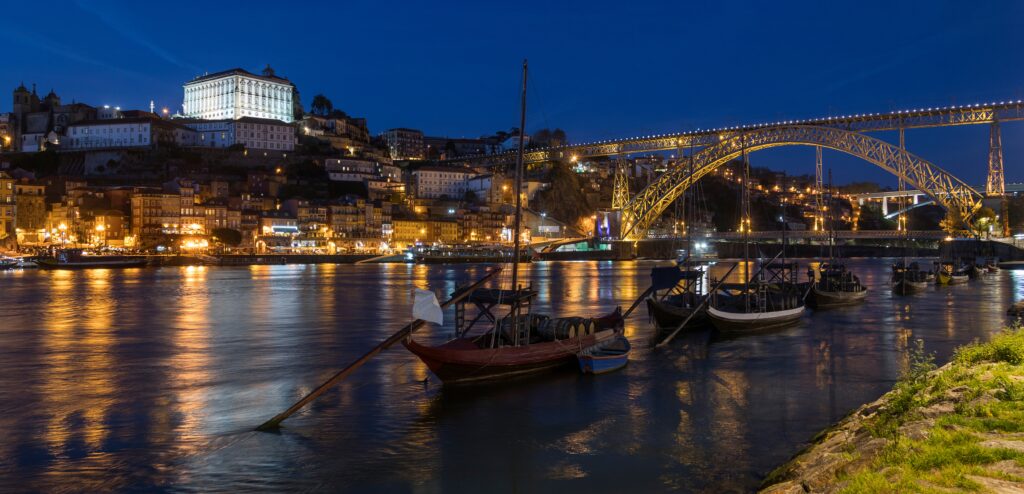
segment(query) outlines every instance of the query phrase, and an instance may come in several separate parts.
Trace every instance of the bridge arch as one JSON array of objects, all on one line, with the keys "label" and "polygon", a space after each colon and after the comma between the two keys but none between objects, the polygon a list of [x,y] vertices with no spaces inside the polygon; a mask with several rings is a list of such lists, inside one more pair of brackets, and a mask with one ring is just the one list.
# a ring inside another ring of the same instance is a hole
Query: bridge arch
[{"label": "bridge arch", "polygon": [[947,209],[955,208],[961,211],[965,219],[969,219],[981,206],[982,195],[959,179],[942,169],[915,155],[886,142],[863,134],[835,128],[801,125],[761,127],[741,133],[723,134],[718,141],[693,155],[693,173],[688,175],[689,163],[681,160],[634,197],[623,209],[621,238],[632,240],[641,239],[660,214],[689,187],[706,174],[740,156],[743,151],[751,152],[774,147],[797,145],[820,146],[852,155],[874,164],[906,181],[908,185],[921,191],[939,205]]}]

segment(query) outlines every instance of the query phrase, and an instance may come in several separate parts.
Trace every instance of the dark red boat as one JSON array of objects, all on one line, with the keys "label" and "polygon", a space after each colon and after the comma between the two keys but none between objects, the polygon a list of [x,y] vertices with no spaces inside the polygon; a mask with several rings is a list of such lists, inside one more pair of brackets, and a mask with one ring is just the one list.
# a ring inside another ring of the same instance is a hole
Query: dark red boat
[{"label": "dark red boat", "polygon": [[620,309],[604,317],[591,319],[573,318],[548,319],[542,316],[523,317],[522,341],[517,344],[510,335],[508,319],[503,319],[495,329],[482,334],[457,337],[441,345],[432,347],[423,345],[411,339],[403,341],[404,346],[417,356],[446,384],[463,384],[525,376],[576,364],[578,352],[622,334],[623,322]]}]

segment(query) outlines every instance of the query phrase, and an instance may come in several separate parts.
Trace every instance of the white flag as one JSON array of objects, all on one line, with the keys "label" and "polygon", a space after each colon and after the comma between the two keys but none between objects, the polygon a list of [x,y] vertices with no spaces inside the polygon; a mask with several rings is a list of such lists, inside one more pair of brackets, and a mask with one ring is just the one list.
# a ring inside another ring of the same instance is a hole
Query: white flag
[{"label": "white flag", "polygon": [[439,325],[443,324],[443,312],[437,299],[432,291],[419,289],[415,289],[415,296],[413,310],[413,318],[435,323]]}]

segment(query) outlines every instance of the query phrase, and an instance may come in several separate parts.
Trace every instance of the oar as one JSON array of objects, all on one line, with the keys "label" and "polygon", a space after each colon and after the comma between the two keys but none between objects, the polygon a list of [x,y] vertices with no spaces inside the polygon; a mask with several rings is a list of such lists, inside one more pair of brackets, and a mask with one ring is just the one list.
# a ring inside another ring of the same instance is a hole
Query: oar
[{"label": "oar", "polygon": [[654,291],[653,285],[645,290],[632,304],[625,312],[622,316],[623,319],[627,318],[631,313],[650,293]]},{"label": "oar", "polygon": [[738,262],[732,266],[716,285],[712,289],[703,300],[679,326],[667,337],[656,345],[655,348],[659,348],[669,343],[686,325],[708,302],[710,299],[710,294],[717,290],[725,281],[726,279],[739,264]]},{"label": "oar", "polygon": [[[270,431],[277,430],[282,422],[293,414],[307,405],[346,377],[377,354],[398,342],[413,332],[424,324],[423,320],[418,319],[404,327],[334,375],[329,379],[283,412],[273,417],[256,428],[257,431]],[[462,300],[468,296],[476,289],[500,272],[502,268],[498,267],[471,285],[454,293],[451,298],[440,305],[442,309]]]}]

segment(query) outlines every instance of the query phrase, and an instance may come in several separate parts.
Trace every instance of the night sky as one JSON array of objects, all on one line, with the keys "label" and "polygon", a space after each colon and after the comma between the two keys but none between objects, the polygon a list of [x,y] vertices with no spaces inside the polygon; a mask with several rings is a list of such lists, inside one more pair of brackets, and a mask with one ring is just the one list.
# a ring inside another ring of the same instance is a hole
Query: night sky
[{"label": "night sky", "polygon": [[[1024,2],[833,2],[466,2],[133,2],[6,3],[0,22],[0,37],[6,52],[0,67],[0,90],[11,91],[21,82],[37,84],[41,96],[53,88],[64,100],[147,109],[150,101],[180,111],[182,84],[196,75],[237,67],[257,72],[268,63],[298,86],[307,109],[314,94],[323,93],[350,115],[367,117],[372,134],[396,126],[419,128],[432,135],[476,137],[518,125],[519,63],[528,57],[532,69],[528,129],[562,127],[573,142],[779,120],[1024,98]],[[972,183],[984,183],[988,126],[908,132],[907,148]],[[782,168],[792,173],[813,173],[813,149],[788,148],[755,153],[752,164]],[[837,182],[871,178],[893,186],[896,181],[864,162],[827,151],[826,166],[834,169]],[[1007,181],[1024,181],[1024,124],[1003,125]],[[0,99],[0,111],[10,111],[10,93]]]}]

